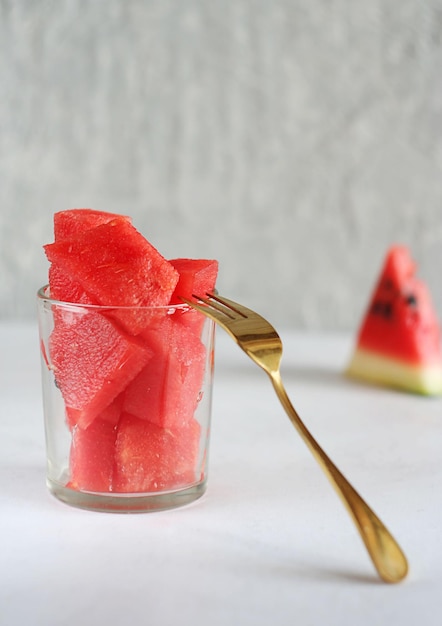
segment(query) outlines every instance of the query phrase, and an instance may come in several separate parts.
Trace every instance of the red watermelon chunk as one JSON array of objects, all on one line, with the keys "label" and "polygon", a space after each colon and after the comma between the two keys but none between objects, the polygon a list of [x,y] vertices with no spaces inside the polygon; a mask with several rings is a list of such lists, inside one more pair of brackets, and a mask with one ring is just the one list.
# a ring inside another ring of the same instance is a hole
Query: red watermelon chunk
[{"label": "red watermelon chunk", "polygon": [[152,492],[177,489],[196,482],[201,478],[196,474],[198,459],[199,444],[201,429],[199,423],[194,419],[176,429],[164,429],[146,420],[138,418],[127,413],[120,418],[116,442],[115,467],[113,482],[113,492]]},{"label": "red watermelon chunk", "polygon": [[200,398],[205,367],[205,348],[198,337],[188,328],[176,323],[175,314],[166,317],[159,327],[143,333],[143,338],[153,354],[152,358],[128,386],[124,395],[124,410],[142,419],[146,419],[164,428],[171,428],[188,423],[193,416]]},{"label": "red watermelon chunk", "polygon": [[[131,223],[131,217],[118,215],[108,212],[100,211],[89,209],[72,209],[58,212],[54,214],[54,233],[55,241],[57,241],[75,236],[87,230],[108,222],[117,217],[121,217]],[[85,292],[81,284],[64,271],[58,264],[52,263],[49,269],[49,280],[51,297],[58,300],[75,303],[88,304],[97,304],[97,302]]]},{"label": "red watermelon chunk", "polygon": [[[218,262],[215,260],[180,258],[169,261],[179,273],[179,279],[176,287],[171,299],[171,303],[176,304],[182,303],[182,298],[192,300],[194,295],[198,295],[204,297],[206,293],[214,290],[218,272]],[[195,334],[200,335],[205,319],[198,311],[192,309],[184,312],[180,317],[179,321],[192,330]]]},{"label": "red watermelon chunk", "polygon": [[179,279],[171,299],[171,304],[179,304],[182,302],[181,298],[192,299],[193,294],[203,296],[214,289],[218,272],[218,263],[216,260],[196,259],[178,258],[169,261],[179,273]]},{"label": "red watermelon chunk", "polygon": [[52,263],[49,269],[49,282],[51,298],[60,301],[82,304],[97,304],[84,290],[81,284],[77,281],[70,278],[66,272],[55,263]]},{"label": "red watermelon chunk", "polygon": [[371,298],[357,337],[356,346],[347,371],[350,376],[427,395],[442,393],[442,364],[440,328],[428,288],[425,283],[416,277],[416,266],[406,246],[392,246],[388,252],[379,278]]},{"label": "red watermelon chunk", "polygon": [[84,309],[84,315],[80,316],[76,307],[74,315],[64,311],[55,318],[56,322],[50,338],[50,353],[55,379],[64,399],[69,423],[71,427],[75,425],[86,428],[100,412],[104,410],[140,371],[152,357],[152,353],[145,345],[115,328],[114,324],[98,312]]},{"label": "red watermelon chunk", "polygon": [[75,427],[72,432],[72,438],[70,454],[70,480],[66,486],[76,490],[98,492],[112,492],[114,467],[115,445],[117,434],[117,426],[108,421],[104,420],[100,416],[86,429]]},{"label": "red watermelon chunk", "polygon": [[80,209],[73,209],[61,211],[54,214],[54,235],[55,241],[71,237],[90,229],[109,222],[116,218],[121,218],[125,220],[129,223],[132,223],[132,219],[128,216],[85,208]]},{"label": "red watermelon chunk", "polygon": [[[57,265],[75,281],[81,285],[86,293],[97,303],[114,307],[160,307],[168,305],[172,294],[178,281],[179,274],[170,263],[124,218],[117,218],[109,222],[87,230],[73,237],[55,242],[44,246],[49,261]],[[128,332],[135,335],[141,332],[152,319],[152,312],[145,310],[130,311],[115,309],[110,315],[117,319]]]}]

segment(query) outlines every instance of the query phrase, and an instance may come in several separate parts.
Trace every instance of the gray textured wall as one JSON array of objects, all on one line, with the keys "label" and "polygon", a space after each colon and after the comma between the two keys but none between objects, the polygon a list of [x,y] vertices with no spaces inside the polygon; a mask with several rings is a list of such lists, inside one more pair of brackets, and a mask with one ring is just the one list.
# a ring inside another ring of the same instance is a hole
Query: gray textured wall
[{"label": "gray textured wall", "polygon": [[34,292],[46,279],[47,265],[40,245],[52,239],[52,212],[79,205],[132,214],[136,226],[167,256],[206,256],[220,259],[219,291],[257,307],[279,325],[342,330],[356,326],[387,246],[395,240],[410,244],[442,318],[442,0],[433,0],[131,0],[0,0],[0,314],[2,318],[34,317]]}]

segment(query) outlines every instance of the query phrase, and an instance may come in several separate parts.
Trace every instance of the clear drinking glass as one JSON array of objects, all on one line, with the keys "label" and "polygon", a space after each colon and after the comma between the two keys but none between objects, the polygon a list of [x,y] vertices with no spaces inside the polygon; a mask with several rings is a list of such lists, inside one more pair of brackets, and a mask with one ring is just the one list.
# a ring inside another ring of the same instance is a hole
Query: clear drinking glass
[{"label": "clear drinking glass", "polygon": [[214,355],[214,322],[184,304],[164,307],[117,307],[70,303],[51,300],[47,285],[38,291],[38,313],[47,458],[47,484],[51,493],[68,504],[97,511],[139,512],[166,509],[189,503],[201,496],[206,489]]}]

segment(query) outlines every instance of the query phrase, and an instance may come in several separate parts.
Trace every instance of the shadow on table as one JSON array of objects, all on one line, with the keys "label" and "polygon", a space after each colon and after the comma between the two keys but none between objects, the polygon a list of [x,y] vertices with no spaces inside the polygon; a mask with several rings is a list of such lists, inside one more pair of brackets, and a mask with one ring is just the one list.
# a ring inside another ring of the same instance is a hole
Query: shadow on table
[{"label": "shadow on table", "polygon": [[281,575],[285,578],[292,576],[313,582],[321,583],[325,582],[332,583],[343,583],[384,585],[383,581],[378,577],[373,570],[373,574],[364,573],[347,569],[329,567],[319,564],[306,563],[304,560],[303,564],[296,565],[294,562],[293,567],[279,565],[271,568],[272,575]]},{"label": "shadow on table", "polygon": [[[303,366],[287,365],[281,364],[281,373],[284,385],[290,382],[326,386],[337,386],[346,387],[350,385],[352,381],[346,377],[344,371],[320,366]],[[245,377],[249,380],[258,380],[259,377],[265,375],[261,369],[250,361],[246,360],[244,364],[234,364],[228,367],[223,365],[215,369],[222,375],[232,377],[236,379]]]}]

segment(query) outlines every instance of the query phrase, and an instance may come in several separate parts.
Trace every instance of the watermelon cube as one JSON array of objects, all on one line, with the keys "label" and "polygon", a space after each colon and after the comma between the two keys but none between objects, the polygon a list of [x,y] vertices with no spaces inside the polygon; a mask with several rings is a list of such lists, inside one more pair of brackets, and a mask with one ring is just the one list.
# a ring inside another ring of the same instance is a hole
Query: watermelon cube
[{"label": "watermelon cube", "polygon": [[174,429],[164,429],[153,423],[126,413],[122,415],[119,423],[116,441],[115,466],[113,481],[113,492],[153,492],[177,489],[181,487],[186,487],[200,479],[197,473],[201,428],[198,422],[192,418],[187,424]]},{"label": "watermelon cube", "polygon": [[218,263],[216,260],[196,259],[179,258],[170,260],[171,265],[179,272],[179,279],[171,298],[171,304],[179,304],[182,302],[181,298],[192,299],[193,294],[203,296],[214,289],[218,271]]},{"label": "watermelon cube", "polygon": [[55,241],[71,237],[102,224],[107,223],[118,217],[124,219],[130,223],[132,222],[131,218],[128,216],[85,208],[80,209],[73,209],[61,211],[54,214],[54,233]]},{"label": "watermelon cube", "polygon": [[108,492],[112,491],[114,467],[115,445],[117,434],[117,425],[97,417],[86,430],[77,426],[73,428],[70,455],[70,479],[67,486],[72,489],[95,492]]},{"label": "watermelon cube", "polygon": [[[140,333],[152,321],[153,313],[140,307],[163,307],[168,305],[172,294],[178,281],[179,275],[172,265],[122,216],[113,220],[82,232],[73,237],[62,240],[43,246],[50,262],[58,266],[75,281],[80,284],[89,297],[99,304],[116,308],[108,313],[121,324],[126,331],[134,335]],[[117,307],[137,307],[131,310],[118,309]]]},{"label": "watermelon cube", "polygon": [[[218,262],[215,260],[180,258],[169,261],[179,273],[179,279],[171,299],[171,304],[182,304],[182,298],[192,300],[194,294],[204,297],[206,293],[214,290],[218,271]],[[195,334],[200,335],[205,319],[198,311],[191,309],[184,312],[181,316],[177,316],[178,321],[192,330]]]},{"label": "watermelon cube", "polygon": [[51,298],[60,301],[82,304],[97,304],[85,291],[82,286],[78,281],[73,279],[56,263],[52,263],[49,269],[49,282]]},{"label": "watermelon cube", "polygon": [[143,338],[153,357],[127,387],[124,394],[124,410],[142,419],[146,419],[164,428],[175,428],[190,421],[194,414],[201,395],[205,368],[206,351],[201,341],[191,330],[175,321],[176,314],[165,317],[158,327],[143,333]]},{"label": "watermelon cube", "polygon": [[64,399],[69,425],[86,428],[100,412],[104,410],[140,371],[152,357],[152,351],[144,344],[134,338],[120,332],[111,321],[98,312],[88,309],[73,307],[71,311],[64,309],[56,309],[55,325],[49,341],[51,363],[56,381]]},{"label": "watermelon cube", "polygon": [[[108,222],[117,217],[124,219],[131,223],[131,218],[107,212],[88,209],[73,209],[58,212],[54,214],[54,233],[55,241],[68,238],[76,235],[87,230]],[[52,263],[49,269],[49,280],[51,297],[58,300],[76,303],[89,304],[97,304],[97,302],[85,292],[81,284],[64,271],[57,263]]]}]

